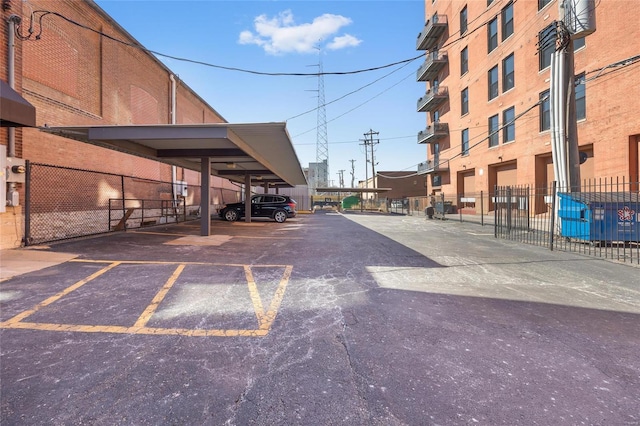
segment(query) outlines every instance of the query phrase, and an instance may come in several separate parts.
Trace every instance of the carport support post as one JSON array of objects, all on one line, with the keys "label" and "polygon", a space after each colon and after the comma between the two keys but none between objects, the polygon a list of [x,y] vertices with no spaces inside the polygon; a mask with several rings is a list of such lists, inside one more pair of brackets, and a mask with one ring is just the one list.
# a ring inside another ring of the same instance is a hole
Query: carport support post
[{"label": "carport support post", "polygon": [[200,195],[201,202],[201,236],[210,236],[210,191],[211,169],[210,157],[201,157],[201,197]]},{"label": "carport support post", "polygon": [[251,175],[246,173],[245,178],[245,222],[251,222]]}]

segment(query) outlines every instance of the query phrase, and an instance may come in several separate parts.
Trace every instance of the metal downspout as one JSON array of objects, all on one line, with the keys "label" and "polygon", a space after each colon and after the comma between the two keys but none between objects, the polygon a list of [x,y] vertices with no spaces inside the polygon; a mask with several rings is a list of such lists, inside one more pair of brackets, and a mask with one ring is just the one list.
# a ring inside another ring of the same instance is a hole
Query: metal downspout
[{"label": "metal downspout", "polygon": [[[174,75],[170,73],[169,77],[171,82],[170,99],[170,124],[175,125],[177,121],[176,114],[176,81]],[[178,199],[176,181],[177,183],[177,167],[173,164],[171,168],[172,174],[172,188],[173,210],[174,215],[177,213]]]}]

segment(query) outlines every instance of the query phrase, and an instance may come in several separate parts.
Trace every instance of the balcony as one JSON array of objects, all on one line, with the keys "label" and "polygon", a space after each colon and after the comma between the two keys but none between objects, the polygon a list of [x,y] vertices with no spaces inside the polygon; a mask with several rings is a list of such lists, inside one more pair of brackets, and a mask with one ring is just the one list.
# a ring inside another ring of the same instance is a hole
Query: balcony
[{"label": "balcony", "polygon": [[417,112],[428,112],[432,111],[441,105],[448,100],[448,87],[437,86],[430,89],[426,92],[424,96],[420,98],[417,102]]},{"label": "balcony", "polygon": [[428,81],[436,77],[437,77],[438,73],[443,69],[448,62],[447,52],[433,51],[435,52],[428,53],[422,66],[417,70],[416,77],[417,81]]},{"label": "balcony", "polygon": [[418,144],[428,143],[436,141],[446,137],[449,135],[448,123],[441,123],[437,122],[429,126],[424,130],[419,132],[417,138]]},{"label": "balcony", "polygon": [[432,16],[432,18],[426,22],[424,28],[418,35],[416,45],[416,50],[432,50],[437,44],[439,38],[446,30],[448,26],[447,15],[439,15],[437,14]]},{"label": "balcony", "polygon": [[449,159],[441,159],[437,157],[432,160],[428,160],[418,165],[418,174],[428,174],[440,172],[444,172],[449,171]]}]

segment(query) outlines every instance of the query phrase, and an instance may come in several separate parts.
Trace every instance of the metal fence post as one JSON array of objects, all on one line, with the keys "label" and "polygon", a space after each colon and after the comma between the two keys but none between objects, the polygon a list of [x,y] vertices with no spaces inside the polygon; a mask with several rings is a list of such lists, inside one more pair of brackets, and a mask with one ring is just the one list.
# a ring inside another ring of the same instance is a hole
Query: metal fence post
[{"label": "metal fence post", "polygon": [[557,182],[553,180],[552,187],[552,208],[549,235],[549,247],[551,251],[553,251],[554,245],[554,240],[556,209],[556,186]]},{"label": "metal fence post", "polygon": [[484,216],[483,199],[483,191],[481,191],[480,194],[480,198],[481,216],[481,226],[484,226]]},{"label": "metal fence post", "polygon": [[[126,203],[125,197],[124,176],[121,176],[121,190],[122,208],[123,220],[126,216],[126,212],[125,201]],[[126,232],[127,227],[126,224],[126,218],[123,223],[123,228]]]},{"label": "metal fence post", "polygon": [[31,178],[31,174],[32,168],[29,160],[25,160],[25,166],[26,170],[25,179],[25,209],[24,224],[25,228],[24,239],[24,247],[28,246],[31,240]]},{"label": "metal fence post", "polygon": [[498,199],[498,188],[497,184],[494,188],[494,200],[495,198],[494,207],[494,237],[498,239],[498,206],[499,204],[497,203]]}]

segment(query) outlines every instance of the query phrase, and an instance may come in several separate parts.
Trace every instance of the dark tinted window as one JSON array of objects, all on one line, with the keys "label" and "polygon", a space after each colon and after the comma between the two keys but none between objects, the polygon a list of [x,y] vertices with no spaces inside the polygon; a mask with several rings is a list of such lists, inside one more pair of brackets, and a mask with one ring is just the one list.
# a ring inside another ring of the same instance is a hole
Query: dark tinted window
[{"label": "dark tinted window", "polygon": [[466,115],[469,111],[469,95],[468,88],[465,88],[465,89],[461,91],[461,115]]},{"label": "dark tinted window", "polygon": [[498,66],[494,66],[488,73],[488,98],[489,100],[493,99],[498,96]]},{"label": "dark tinted window", "polygon": [[575,93],[576,103],[576,119],[581,120],[586,118],[586,88],[584,80],[584,73],[576,77]]},{"label": "dark tinted window", "polygon": [[511,35],[514,31],[513,8],[513,3],[509,4],[509,5],[502,9],[502,39],[503,41]]},{"label": "dark tinted window", "polygon": [[503,143],[511,142],[515,140],[515,120],[514,122],[515,114],[515,109],[516,108],[512,107],[503,111]]},{"label": "dark tinted window", "polygon": [[461,135],[461,149],[462,155],[468,155],[469,153],[469,129],[463,129]]},{"label": "dark tinted window", "polygon": [[490,52],[497,48],[498,42],[498,26],[497,17],[490,21],[487,25],[488,31],[488,52]]},{"label": "dark tinted window", "polygon": [[550,129],[550,108],[549,89],[540,94],[540,98],[541,102],[539,107],[540,123],[540,131],[545,131]]},{"label": "dark tinted window", "polygon": [[514,54],[512,54],[503,60],[503,92],[507,91],[515,86],[515,82],[514,59]]},{"label": "dark tinted window", "polygon": [[498,130],[499,124],[499,119],[498,115],[494,115],[488,119],[489,146],[489,147],[493,147],[499,145],[499,134]]},{"label": "dark tinted window", "polygon": [[461,64],[461,75],[462,75],[468,72],[468,47],[465,47],[461,52],[460,56]]},{"label": "dark tinted window", "polygon": [[462,35],[467,32],[467,8],[466,6],[461,10],[460,15],[460,34]]}]

